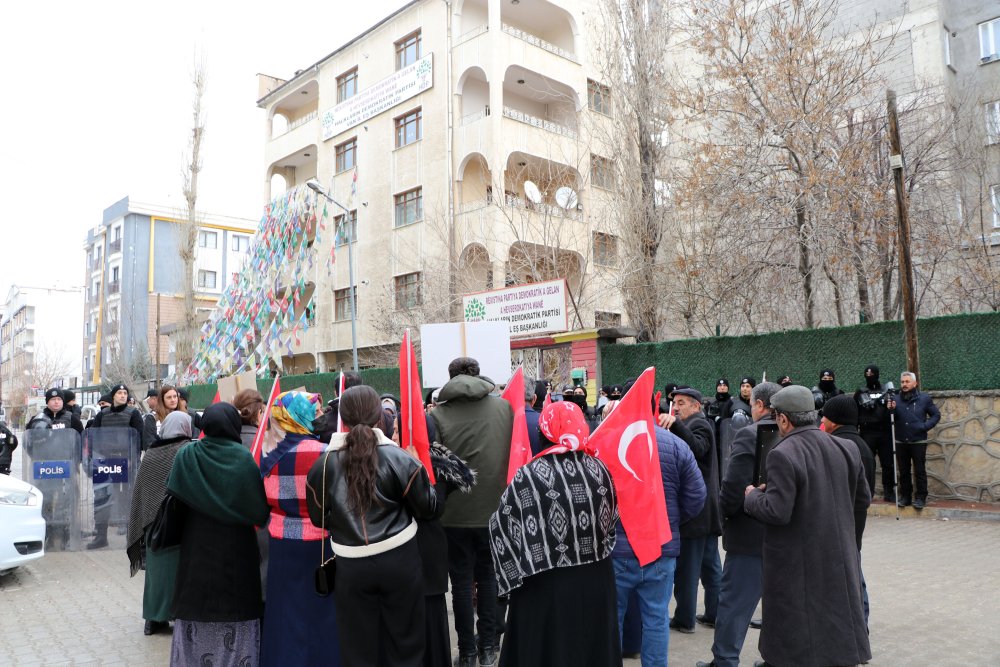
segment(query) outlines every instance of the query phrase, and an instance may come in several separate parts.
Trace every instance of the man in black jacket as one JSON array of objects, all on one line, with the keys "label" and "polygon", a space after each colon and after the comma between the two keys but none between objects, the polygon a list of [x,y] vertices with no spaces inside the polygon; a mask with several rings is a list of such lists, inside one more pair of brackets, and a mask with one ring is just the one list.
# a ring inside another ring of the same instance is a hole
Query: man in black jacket
[{"label": "man in black jacket", "polygon": [[676,414],[660,414],[659,424],[681,438],[692,450],[708,491],[707,499],[702,510],[697,516],[681,525],[681,550],[677,562],[674,589],[674,595],[677,603],[674,616],[670,623],[670,628],[686,633],[693,633],[696,620],[697,594],[699,574],[705,588],[705,612],[700,621],[708,626],[714,624],[717,610],[721,571],[718,549],[718,538],[722,532],[719,504],[719,483],[718,460],[713,427],[701,413],[701,393],[690,387],[682,386],[676,388],[670,395]]},{"label": "man in black jacket", "polygon": [[155,389],[149,389],[147,393],[146,403],[150,411],[142,416],[142,442],[141,440],[142,451],[146,451],[149,447],[157,438],[157,417],[156,412],[158,405],[158,391]]},{"label": "man in black jacket", "polygon": [[[880,381],[880,372],[877,365],[871,364],[864,368],[865,385],[855,390],[854,397],[858,407],[858,431],[880,463],[884,500],[891,502],[895,502],[895,480],[891,436],[890,413],[886,404],[889,398],[889,393],[885,384]],[[873,485],[870,489],[874,497],[875,489]]]},{"label": "man in black jacket", "polygon": [[751,413],[754,423],[737,431],[732,444],[732,454],[721,484],[721,511],[724,517],[723,542],[727,555],[721,578],[721,587],[712,648],[713,659],[710,663],[698,662],[697,667],[738,667],[740,654],[752,616],[761,599],[762,571],[763,524],[752,518],[742,510],[746,487],[755,483],[754,475],[757,452],[758,431],[761,427],[777,429],[770,403],[770,398],[782,388],[775,383],[763,382],[753,388],[750,400]]},{"label": "man in black jacket", "polygon": [[18,439],[10,430],[5,422],[0,422],[0,474],[5,474],[9,475],[11,471],[12,454],[18,445]]},{"label": "man in black jacket", "polygon": [[[941,417],[939,411],[928,394],[918,391],[916,375],[908,370],[901,374],[900,382],[902,391],[897,400],[890,400],[887,404],[888,409],[894,413],[899,487],[897,505],[901,507],[908,505],[912,502],[914,508],[919,510],[925,508],[927,496],[926,454],[928,431],[938,424]],[[911,479],[911,461],[913,474]],[[915,494],[913,488],[915,479]]]},{"label": "man in black jacket", "polygon": [[46,423],[46,427],[55,429],[64,428],[72,428],[79,433],[83,432],[83,425],[78,416],[71,410],[65,407],[62,390],[57,388],[51,388],[45,392],[46,407],[28,422],[25,429],[37,428],[39,423]]}]

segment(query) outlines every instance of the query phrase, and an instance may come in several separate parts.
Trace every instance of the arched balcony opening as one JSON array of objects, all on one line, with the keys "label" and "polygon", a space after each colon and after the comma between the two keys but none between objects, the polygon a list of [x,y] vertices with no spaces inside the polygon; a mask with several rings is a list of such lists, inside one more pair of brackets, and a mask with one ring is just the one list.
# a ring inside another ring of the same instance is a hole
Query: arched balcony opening
[{"label": "arched balcony opening", "polygon": [[459,80],[457,89],[460,99],[460,125],[466,125],[478,121],[490,115],[489,100],[489,84],[484,70],[478,67],[471,67],[463,73]]},{"label": "arched balcony opening", "polygon": [[506,286],[534,283],[564,278],[573,292],[577,293],[584,275],[585,260],[578,252],[548,245],[519,241],[510,245],[506,266]]},{"label": "arched balcony opening", "polygon": [[577,112],[580,108],[580,103],[577,93],[570,86],[520,66],[512,65],[506,70],[503,85],[503,112],[505,117],[538,127],[558,135],[576,137],[578,130]]},{"label": "arched balcony opening", "polygon": [[567,11],[545,0],[520,0],[516,2],[502,2],[501,7],[501,18],[503,31],[517,38],[573,61],[577,63],[576,48],[578,29],[574,19]]},{"label": "arched balcony opening", "polygon": [[276,138],[318,117],[319,89],[318,82],[314,79],[293,88],[279,101],[271,109],[271,139]]},{"label": "arched balcony opening", "polygon": [[491,171],[485,157],[477,152],[467,156],[462,162],[458,171],[459,191],[458,196],[460,212],[484,207],[493,203],[493,179]]},{"label": "arched balcony opening", "polygon": [[513,152],[508,156],[504,173],[504,206],[514,209],[524,209],[549,216],[577,219],[582,215],[582,190],[584,182],[579,171],[573,166],[521,152]]},{"label": "arched balcony opening", "polygon": [[466,294],[493,289],[493,279],[492,266],[489,254],[484,246],[478,243],[473,243],[466,246],[463,250],[460,257],[460,269],[459,273],[461,284],[461,291]]}]

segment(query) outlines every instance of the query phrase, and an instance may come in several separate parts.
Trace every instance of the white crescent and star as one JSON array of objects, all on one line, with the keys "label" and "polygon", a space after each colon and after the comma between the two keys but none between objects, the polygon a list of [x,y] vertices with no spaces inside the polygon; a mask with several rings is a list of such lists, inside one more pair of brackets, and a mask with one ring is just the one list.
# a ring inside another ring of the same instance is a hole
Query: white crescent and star
[{"label": "white crescent and star", "polygon": [[647,422],[643,420],[631,423],[623,432],[620,438],[618,450],[619,459],[623,467],[638,481],[642,481],[627,462],[627,453],[629,448],[637,436],[642,435],[646,436],[650,460],[654,452],[654,446],[647,427]]}]

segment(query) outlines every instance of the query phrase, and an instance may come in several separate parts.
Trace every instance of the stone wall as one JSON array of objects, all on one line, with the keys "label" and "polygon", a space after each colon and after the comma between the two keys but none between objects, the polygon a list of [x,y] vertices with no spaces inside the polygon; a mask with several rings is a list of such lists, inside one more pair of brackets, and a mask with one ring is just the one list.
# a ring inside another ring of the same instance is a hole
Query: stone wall
[{"label": "stone wall", "polygon": [[929,494],[931,498],[1000,503],[1000,390],[985,391],[943,391],[930,393],[941,412],[942,418],[938,426],[930,432],[927,454],[927,466]]}]

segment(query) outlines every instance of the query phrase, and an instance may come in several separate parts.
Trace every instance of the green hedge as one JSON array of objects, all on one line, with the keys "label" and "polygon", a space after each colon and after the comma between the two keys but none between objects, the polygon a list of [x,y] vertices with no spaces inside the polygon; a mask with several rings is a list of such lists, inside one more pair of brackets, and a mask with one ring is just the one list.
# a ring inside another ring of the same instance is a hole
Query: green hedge
[{"label": "green hedge", "polygon": [[[693,386],[712,395],[717,378],[726,377],[733,383],[729,389],[735,394],[740,377],[750,374],[759,382],[765,370],[768,379],[774,381],[788,373],[796,383],[812,386],[818,382],[820,368],[835,369],[838,387],[851,391],[863,383],[863,368],[870,363],[878,364],[883,381],[892,381],[899,387],[899,373],[906,369],[902,321],[889,321],[844,327],[782,332],[754,336],[718,337],[629,345],[610,345],[602,347],[602,383],[607,384],[621,383],[650,366],[657,368],[657,386],[672,381]],[[918,339],[921,369],[921,388],[927,390],[971,390],[1000,388],[1000,313],[979,313],[922,319],[918,320]]]},{"label": "green hedge", "polygon": [[[322,373],[318,374],[290,375],[281,377],[281,389],[288,390],[304,386],[308,391],[321,393],[326,401],[334,397],[339,380],[339,373]],[[397,368],[373,368],[360,371],[363,381],[381,393],[399,394],[399,372]],[[214,384],[196,385],[189,387],[189,405],[196,409],[202,409],[213,402],[218,385]],[[257,389],[266,397],[271,389],[273,378],[257,378]]]}]

